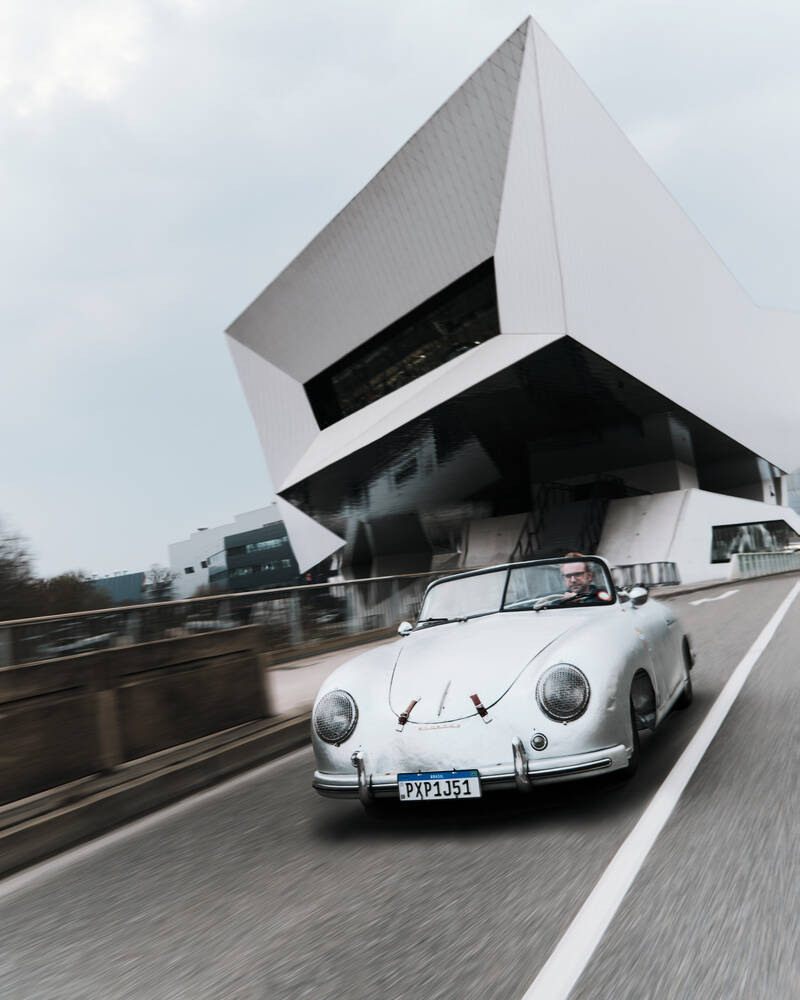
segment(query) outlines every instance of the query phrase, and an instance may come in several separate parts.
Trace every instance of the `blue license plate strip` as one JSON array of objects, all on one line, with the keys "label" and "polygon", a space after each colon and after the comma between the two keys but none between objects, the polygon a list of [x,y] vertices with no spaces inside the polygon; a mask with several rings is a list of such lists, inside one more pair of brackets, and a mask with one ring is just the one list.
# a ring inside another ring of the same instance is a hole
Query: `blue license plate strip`
[{"label": "blue license plate strip", "polygon": [[461,799],[481,797],[479,774],[477,768],[467,770],[450,770],[431,772],[403,773],[397,775],[399,795],[401,801],[415,801]]}]

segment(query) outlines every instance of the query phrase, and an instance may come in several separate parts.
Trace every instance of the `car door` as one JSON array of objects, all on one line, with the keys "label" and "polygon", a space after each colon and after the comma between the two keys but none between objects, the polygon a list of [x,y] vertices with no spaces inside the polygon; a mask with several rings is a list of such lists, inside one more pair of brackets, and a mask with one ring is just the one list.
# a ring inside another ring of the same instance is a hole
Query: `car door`
[{"label": "car door", "polygon": [[657,714],[666,695],[664,679],[661,672],[660,662],[656,656],[654,636],[658,631],[647,604],[636,606],[630,601],[619,604],[625,625],[625,630],[638,653],[635,663],[636,668],[645,665],[652,680],[655,694]]},{"label": "car door", "polygon": [[657,709],[660,713],[673,696],[677,688],[682,684],[684,677],[681,655],[681,638],[679,622],[675,614],[668,605],[649,599],[645,604],[635,609],[637,626],[644,632],[649,647],[656,680],[656,697]]}]

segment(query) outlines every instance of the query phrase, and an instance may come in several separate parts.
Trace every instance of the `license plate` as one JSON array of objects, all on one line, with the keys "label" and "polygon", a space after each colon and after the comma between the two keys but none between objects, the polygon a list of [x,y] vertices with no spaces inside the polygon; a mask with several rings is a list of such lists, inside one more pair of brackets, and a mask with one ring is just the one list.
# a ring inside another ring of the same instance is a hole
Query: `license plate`
[{"label": "license plate", "polygon": [[462,770],[458,771],[449,771],[397,774],[400,801],[452,800],[457,799],[467,799],[481,797],[481,791],[478,770]]}]

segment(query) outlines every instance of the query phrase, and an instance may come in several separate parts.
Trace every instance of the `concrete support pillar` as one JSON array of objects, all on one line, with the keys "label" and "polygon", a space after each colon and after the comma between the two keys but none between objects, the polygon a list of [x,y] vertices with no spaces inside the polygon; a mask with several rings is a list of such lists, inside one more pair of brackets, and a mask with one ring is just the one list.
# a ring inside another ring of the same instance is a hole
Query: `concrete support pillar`
[{"label": "concrete support pillar", "polygon": [[12,666],[14,662],[13,655],[13,630],[10,628],[0,628],[0,667]]},{"label": "concrete support pillar", "polygon": [[289,637],[290,645],[294,647],[299,647],[303,641],[302,609],[300,595],[295,591],[288,600],[288,613]]},{"label": "concrete support pillar", "polygon": [[112,689],[106,689],[96,692],[96,718],[100,771],[111,771],[124,761],[123,749],[121,743],[121,733],[118,716],[117,697],[116,691]]}]

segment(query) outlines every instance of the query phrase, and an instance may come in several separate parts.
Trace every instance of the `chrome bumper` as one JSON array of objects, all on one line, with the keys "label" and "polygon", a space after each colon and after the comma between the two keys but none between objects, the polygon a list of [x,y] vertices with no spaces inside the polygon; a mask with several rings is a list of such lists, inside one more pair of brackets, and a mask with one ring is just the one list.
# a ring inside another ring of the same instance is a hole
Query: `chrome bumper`
[{"label": "chrome bumper", "polygon": [[[616,770],[627,765],[631,750],[622,744],[585,753],[541,760],[532,760],[519,739],[512,742],[512,762],[485,768],[478,766],[481,788],[485,791],[511,789],[526,791],[535,786],[580,778],[596,772]],[[368,754],[360,751],[353,755],[354,772],[341,774],[316,771],[312,783],[313,788],[323,796],[338,798],[359,798],[365,803],[378,799],[399,798],[397,774],[371,774],[368,770]]]}]

